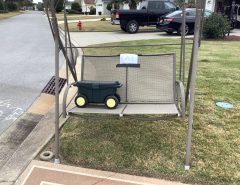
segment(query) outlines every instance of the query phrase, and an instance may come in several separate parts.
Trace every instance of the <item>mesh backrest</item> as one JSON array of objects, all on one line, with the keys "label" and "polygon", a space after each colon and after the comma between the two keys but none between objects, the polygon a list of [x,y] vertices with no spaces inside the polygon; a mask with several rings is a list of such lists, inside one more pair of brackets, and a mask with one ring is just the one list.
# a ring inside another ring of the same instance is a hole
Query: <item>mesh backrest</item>
[{"label": "mesh backrest", "polygon": [[128,100],[132,102],[156,102],[169,103],[174,101],[174,97],[173,95],[174,91],[173,86],[175,79],[174,72],[174,59],[172,55],[166,55],[164,56],[140,56],[139,59],[140,68],[129,68],[128,79]]},{"label": "mesh backrest", "polygon": [[106,56],[108,57],[100,56],[96,57],[90,56],[84,56],[83,68],[82,72],[83,80],[114,81],[118,81],[122,83],[123,87],[119,88],[117,93],[121,96],[121,101],[125,102],[152,103],[174,103],[175,98],[174,98],[176,74],[175,63],[175,54],[165,54],[163,55],[151,55],[139,56],[139,60],[140,68],[129,67],[127,70],[125,67],[116,67],[117,64],[119,64],[119,56]]}]

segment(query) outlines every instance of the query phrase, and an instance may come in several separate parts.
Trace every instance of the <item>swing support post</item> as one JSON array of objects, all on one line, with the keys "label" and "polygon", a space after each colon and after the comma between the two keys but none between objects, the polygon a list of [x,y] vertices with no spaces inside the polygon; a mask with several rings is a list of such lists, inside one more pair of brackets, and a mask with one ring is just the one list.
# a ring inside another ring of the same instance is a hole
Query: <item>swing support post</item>
[{"label": "swing support post", "polygon": [[185,166],[185,170],[189,170],[190,168],[190,162],[191,150],[192,140],[193,120],[194,109],[195,93],[196,80],[197,64],[197,60],[199,44],[200,31],[201,23],[202,11],[201,9],[197,9],[196,12],[196,18],[194,34],[194,40],[192,52],[192,57],[191,72],[191,76],[188,77],[192,80],[190,80],[190,102],[189,109],[188,128],[187,134],[186,151]]}]

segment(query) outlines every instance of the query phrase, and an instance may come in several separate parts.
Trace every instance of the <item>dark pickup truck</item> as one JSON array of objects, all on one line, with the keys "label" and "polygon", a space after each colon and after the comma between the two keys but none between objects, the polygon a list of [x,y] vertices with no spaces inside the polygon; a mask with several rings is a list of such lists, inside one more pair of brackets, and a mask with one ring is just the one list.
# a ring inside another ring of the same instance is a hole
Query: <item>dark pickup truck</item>
[{"label": "dark pickup truck", "polygon": [[139,26],[157,26],[158,23],[162,16],[166,14],[174,11],[179,9],[176,5],[168,0],[145,0],[147,1],[142,1],[141,6],[139,10],[113,10],[112,13],[112,24],[120,24],[121,29],[126,32],[131,33],[137,33],[139,28]]}]

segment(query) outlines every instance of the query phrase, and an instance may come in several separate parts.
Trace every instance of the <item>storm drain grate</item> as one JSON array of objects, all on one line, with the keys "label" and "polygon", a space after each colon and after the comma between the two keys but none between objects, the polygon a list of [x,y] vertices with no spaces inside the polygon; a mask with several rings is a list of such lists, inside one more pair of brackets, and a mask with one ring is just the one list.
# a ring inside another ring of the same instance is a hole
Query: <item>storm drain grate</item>
[{"label": "storm drain grate", "polygon": [[[55,95],[55,76],[53,76],[47,84],[42,91],[42,93],[51,94],[51,95]],[[60,93],[65,84],[67,80],[63,78],[59,78],[59,93]]]}]

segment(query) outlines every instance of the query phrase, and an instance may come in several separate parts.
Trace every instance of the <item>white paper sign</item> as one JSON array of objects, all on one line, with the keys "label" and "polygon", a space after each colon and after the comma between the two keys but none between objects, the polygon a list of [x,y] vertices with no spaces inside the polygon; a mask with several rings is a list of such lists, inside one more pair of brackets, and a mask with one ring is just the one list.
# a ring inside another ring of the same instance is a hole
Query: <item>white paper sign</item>
[{"label": "white paper sign", "polygon": [[138,55],[134,54],[120,54],[120,64],[138,64]]}]

